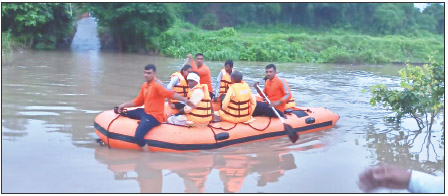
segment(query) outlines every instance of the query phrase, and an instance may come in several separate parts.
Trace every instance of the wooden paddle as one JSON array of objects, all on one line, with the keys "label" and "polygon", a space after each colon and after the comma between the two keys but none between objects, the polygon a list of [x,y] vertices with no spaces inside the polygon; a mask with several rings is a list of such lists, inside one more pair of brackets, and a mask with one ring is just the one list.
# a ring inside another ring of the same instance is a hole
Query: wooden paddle
[{"label": "wooden paddle", "polygon": [[[294,143],[299,139],[299,136],[297,132],[289,125],[285,123],[283,118],[278,114],[277,110],[273,107],[272,108],[277,117],[280,119],[284,126],[285,131],[287,134],[291,142]],[[259,93],[263,96],[266,101],[270,104],[272,103],[270,101],[264,93],[263,90],[262,92],[256,83],[255,86],[254,86]]]}]

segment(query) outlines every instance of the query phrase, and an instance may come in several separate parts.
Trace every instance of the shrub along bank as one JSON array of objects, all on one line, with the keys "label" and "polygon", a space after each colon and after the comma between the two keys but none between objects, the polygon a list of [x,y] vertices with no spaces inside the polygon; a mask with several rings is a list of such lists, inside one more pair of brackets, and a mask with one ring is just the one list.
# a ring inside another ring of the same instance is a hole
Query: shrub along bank
[{"label": "shrub along bank", "polygon": [[442,36],[435,35],[421,36],[408,36],[399,35],[377,36],[362,35],[349,32],[335,30],[323,32],[299,31],[295,29],[279,26],[271,26],[264,31],[259,28],[248,28],[236,29],[229,27],[214,31],[201,30],[188,23],[177,22],[174,26],[159,36],[155,44],[161,54],[177,58],[183,58],[189,53],[201,52],[210,60],[224,60],[229,59],[247,61],[290,62],[339,63],[352,63],[381,64],[395,62],[423,62],[432,54],[437,61],[443,62],[444,58],[443,54],[444,48]]}]

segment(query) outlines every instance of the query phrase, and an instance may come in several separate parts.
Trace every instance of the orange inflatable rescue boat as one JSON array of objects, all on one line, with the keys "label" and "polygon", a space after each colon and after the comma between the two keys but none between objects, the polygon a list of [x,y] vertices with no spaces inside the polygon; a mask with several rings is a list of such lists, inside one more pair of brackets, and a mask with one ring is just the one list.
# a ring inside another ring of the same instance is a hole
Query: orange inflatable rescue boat
[{"label": "orange inflatable rescue boat", "polygon": [[[273,118],[257,116],[254,121],[247,123],[241,123],[217,122],[201,127],[192,127],[175,125],[164,123],[152,129],[145,137],[146,142],[150,151],[172,151],[177,152],[201,150],[215,149],[231,145],[286,136],[283,124],[278,118]],[[131,149],[141,149],[136,143],[134,137],[136,129],[139,121],[121,116],[112,110],[101,112],[94,120],[94,128],[96,133],[105,144],[112,148]],[[339,119],[340,116],[325,108],[316,108],[296,107],[292,113],[286,114],[285,123],[291,126],[299,135],[305,133],[320,131],[326,129],[332,128]],[[166,102],[165,107],[166,117],[177,112],[169,107]],[[219,108],[219,104],[214,102],[213,107],[216,112]],[[132,111],[132,108],[127,109]]]}]

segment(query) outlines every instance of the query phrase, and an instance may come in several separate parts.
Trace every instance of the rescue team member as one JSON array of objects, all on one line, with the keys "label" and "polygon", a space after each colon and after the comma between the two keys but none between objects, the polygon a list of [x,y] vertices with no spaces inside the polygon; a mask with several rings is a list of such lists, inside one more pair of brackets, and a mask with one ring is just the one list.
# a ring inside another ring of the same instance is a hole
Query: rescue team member
[{"label": "rescue team member", "polygon": [[185,106],[184,110],[185,114],[181,115],[175,115],[171,116],[167,119],[167,123],[179,125],[184,125],[188,123],[186,122],[197,125],[207,124],[212,120],[211,99],[208,92],[207,85],[203,84],[200,84],[200,78],[198,74],[194,72],[188,74],[187,79],[188,84],[190,88],[187,98],[192,102],[193,106]]},{"label": "rescue team member", "polygon": [[[156,65],[150,64],[145,66],[144,71],[144,77],[145,81],[142,85],[139,94],[135,99],[125,102],[118,107],[118,112],[127,117],[134,119],[141,120],[136,130],[135,137],[136,142],[141,148],[146,144],[144,138],[145,135],[153,128],[159,125],[163,122],[164,112],[164,105],[165,98],[171,98],[183,101],[189,106],[193,106],[193,103],[186,98],[181,96],[178,94],[165,88],[162,82],[156,78]],[[137,109],[123,113],[123,109],[127,107],[133,107],[140,106],[144,104],[144,109],[142,108]]]},{"label": "rescue team member", "polygon": [[223,101],[226,93],[229,88],[230,83],[231,85],[231,80],[230,76],[234,70],[233,69],[233,61],[231,60],[227,60],[224,65],[224,69],[221,69],[219,74],[217,78],[217,85],[215,88],[215,92],[214,94],[218,96],[215,96],[214,101],[218,101],[218,97],[221,101],[222,102]]},{"label": "rescue team member", "polygon": [[202,84],[206,84],[208,88],[208,91],[211,98],[215,97],[212,86],[211,81],[211,76],[209,67],[207,65],[203,64],[204,59],[204,55],[202,53],[198,53],[195,55],[195,59],[193,62],[192,54],[188,54],[185,62],[184,65],[189,63],[187,62],[189,62],[192,67],[193,72],[197,72],[200,77],[201,83]]},{"label": "rescue team member", "polygon": [[255,96],[252,95],[250,87],[246,82],[242,81],[243,76],[239,71],[234,71],[231,75],[231,80],[233,84],[231,84],[223,101],[222,109],[218,111],[219,115],[222,120],[234,123],[242,122],[246,122],[252,118],[252,114],[257,104]]},{"label": "rescue team member", "polygon": [[[171,75],[171,79],[167,87],[170,90],[172,90],[180,95],[184,97],[187,97],[189,89],[188,84],[186,78],[189,73],[192,72],[192,67],[188,64],[183,66],[180,72],[176,72]],[[185,108],[185,103],[182,103],[184,102],[173,99],[167,99],[168,101],[169,106],[174,109],[174,108],[178,110],[182,113],[184,106]]]},{"label": "rescue team member", "polygon": [[[285,80],[281,79],[276,76],[276,67],[274,64],[270,64],[265,67],[266,73],[266,78],[265,86],[263,91],[267,97],[271,102],[271,105],[264,102],[257,102],[257,104],[253,116],[262,116],[277,117],[271,107],[274,107],[282,117],[285,117],[284,114],[286,102],[291,98],[291,93],[288,85]],[[259,84],[257,81],[254,85],[254,87]],[[258,94],[262,96],[261,93]]]},{"label": "rescue team member", "polygon": [[[286,102],[285,109],[285,113],[289,113],[293,112],[293,111],[296,106],[296,104],[293,96],[292,95],[291,93],[291,98]],[[267,78],[265,76],[264,80],[266,81]]]}]

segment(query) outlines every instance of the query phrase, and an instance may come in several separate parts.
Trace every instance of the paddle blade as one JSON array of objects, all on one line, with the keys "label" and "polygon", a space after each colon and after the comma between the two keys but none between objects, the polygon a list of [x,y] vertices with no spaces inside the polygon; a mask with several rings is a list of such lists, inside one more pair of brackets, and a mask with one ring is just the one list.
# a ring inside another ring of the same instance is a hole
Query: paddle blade
[{"label": "paddle blade", "polygon": [[291,126],[284,123],[284,127],[287,134],[292,143],[295,143],[299,138],[299,136]]}]

